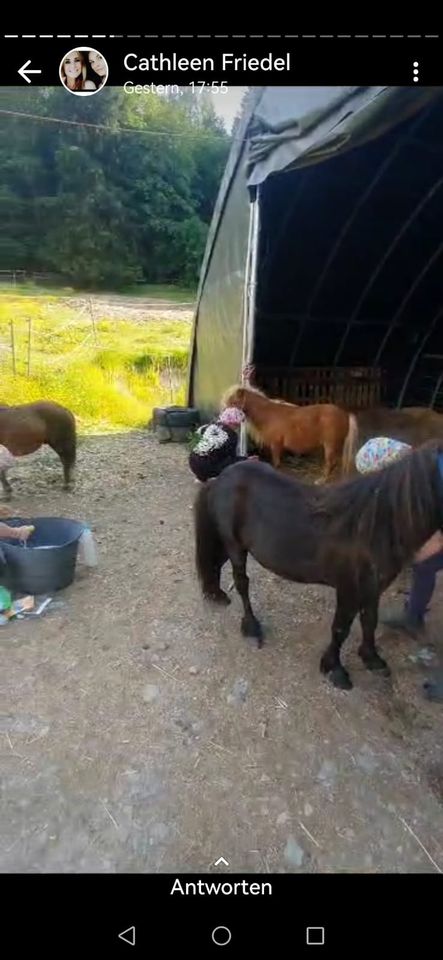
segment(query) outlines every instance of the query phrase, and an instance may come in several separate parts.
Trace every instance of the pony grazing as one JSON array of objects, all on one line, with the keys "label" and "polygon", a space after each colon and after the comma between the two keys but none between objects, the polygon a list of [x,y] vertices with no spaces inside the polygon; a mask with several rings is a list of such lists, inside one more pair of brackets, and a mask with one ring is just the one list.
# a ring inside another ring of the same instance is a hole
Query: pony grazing
[{"label": "pony grazing", "polygon": [[256,388],[236,386],[227,391],[222,400],[222,406],[237,406],[243,410],[254,438],[261,444],[271,449],[273,467],[280,467],[282,454],[285,449],[296,454],[307,453],[322,447],[324,452],[324,481],[329,480],[338,463],[342,460],[342,469],[345,474],[350,470],[351,462],[350,451],[355,448],[356,421],[354,415],[332,404],[318,404],[307,406],[298,406],[279,400],[269,398]]},{"label": "pony grazing", "polygon": [[[69,490],[76,458],[76,421],[70,410],[56,403],[48,401],[13,406],[0,406],[0,443],[16,458],[36,452],[42,445],[47,444],[57,453],[62,463],[64,475],[64,488]],[[6,476],[6,467],[0,471],[0,480],[6,495],[11,496],[12,488]]]},{"label": "pony grazing", "polygon": [[262,628],[251,607],[246,569],[248,553],[263,567],[289,581],[327,585],[336,590],[336,606],[330,642],[321,657],[320,668],[336,686],[346,690],[352,687],[349,675],[340,661],[340,650],[349,633],[354,618],[359,613],[363,638],[358,652],[367,668],[389,674],[389,668],[376,650],[375,639],[380,596],[422,545],[443,525],[443,444],[428,443],[380,472],[322,487],[289,478],[266,464],[251,461],[229,466],[219,477],[202,486],[195,503],[196,568],[204,597],[223,604],[231,602],[220,586],[221,569],[227,560],[231,561],[235,585],[243,604],[242,633],[262,645]]}]

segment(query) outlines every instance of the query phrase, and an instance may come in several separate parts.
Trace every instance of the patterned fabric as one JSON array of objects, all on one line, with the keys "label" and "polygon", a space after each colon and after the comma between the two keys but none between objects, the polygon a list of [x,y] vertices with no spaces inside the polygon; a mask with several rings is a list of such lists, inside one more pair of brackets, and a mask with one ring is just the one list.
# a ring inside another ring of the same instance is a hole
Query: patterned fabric
[{"label": "patterned fabric", "polygon": [[229,437],[227,432],[222,427],[216,423],[209,425],[205,428],[201,438],[194,448],[193,452],[201,456],[204,456],[216,450],[223,448],[228,441]]},{"label": "patterned fabric", "polygon": [[410,445],[387,437],[377,437],[369,440],[361,447],[356,456],[355,463],[357,469],[359,473],[364,474],[375,472],[384,468],[400,459],[412,449]]},{"label": "patterned fabric", "polygon": [[13,465],[15,461],[15,458],[5,446],[0,445],[0,471],[7,469]]},{"label": "patterned fabric", "polygon": [[201,438],[194,447],[189,457],[189,467],[199,481],[204,482],[219,475],[226,467],[238,461],[237,452],[238,439],[237,432],[227,425],[221,425],[218,421],[202,427],[199,432]]},{"label": "patterned fabric", "polygon": [[226,407],[220,414],[218,420],[221,423],[227,426],[234,427],[234,428],[238,426],[245,421],[245,416],[242,410],[236,407]]}]

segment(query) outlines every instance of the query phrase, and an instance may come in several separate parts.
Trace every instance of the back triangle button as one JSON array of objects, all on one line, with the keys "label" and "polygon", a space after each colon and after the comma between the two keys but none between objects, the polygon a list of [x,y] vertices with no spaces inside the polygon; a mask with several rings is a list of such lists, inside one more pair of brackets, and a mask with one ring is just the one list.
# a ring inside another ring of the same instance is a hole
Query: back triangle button
[{"label": "back triangle button", "polygon": [[121,939],[131,945],[135,946],[135,926],[132,926],[118,934],[119,939]]}]

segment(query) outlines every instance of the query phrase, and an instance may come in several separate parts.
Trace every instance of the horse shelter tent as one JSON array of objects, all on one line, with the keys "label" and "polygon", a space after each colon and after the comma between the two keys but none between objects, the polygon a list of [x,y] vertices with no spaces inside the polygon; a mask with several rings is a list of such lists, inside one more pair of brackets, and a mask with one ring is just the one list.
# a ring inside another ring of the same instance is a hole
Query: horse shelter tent
[{"label": "horse shelter tent", "polygon": [[196,304],[188,379],[188,403],[197,407],[205,418],[214,414],[227,387],[240,381],[245,364],[255,365],[255,384],[269,393],[299,403],[331,401],[356,409],[375,405],[443,407],[443,92],[441,88],[410,87],[264,87],[251,90],[242,120],[235,133],[208,235]]}]

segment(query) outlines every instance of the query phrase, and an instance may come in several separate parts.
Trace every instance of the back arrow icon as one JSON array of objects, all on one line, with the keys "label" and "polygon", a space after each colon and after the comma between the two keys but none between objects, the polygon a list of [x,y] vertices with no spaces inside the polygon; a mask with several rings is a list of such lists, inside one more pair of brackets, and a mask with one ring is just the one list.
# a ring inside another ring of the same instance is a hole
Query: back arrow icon
[{"label": "back arrow icon", "polygon": [[28,69],[28,68],[32,60],[28,60],[18,71],[18,73],[27,83],[31,83],[31,79],[29,78],[27,74],[41,74],[42,71],[39,69]]},{"label": "back arrow icon", "polygon": [[128,928],[124,931],[118,934],[118,937],[129,944],[135,946],[135,926],[131,926],[133,927]]}]

